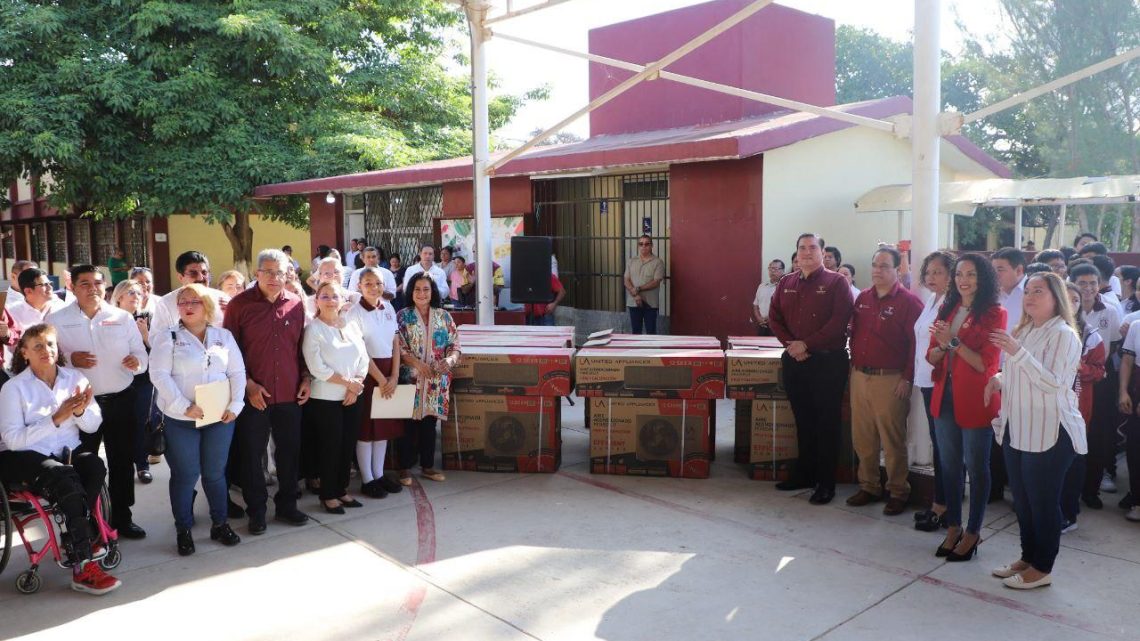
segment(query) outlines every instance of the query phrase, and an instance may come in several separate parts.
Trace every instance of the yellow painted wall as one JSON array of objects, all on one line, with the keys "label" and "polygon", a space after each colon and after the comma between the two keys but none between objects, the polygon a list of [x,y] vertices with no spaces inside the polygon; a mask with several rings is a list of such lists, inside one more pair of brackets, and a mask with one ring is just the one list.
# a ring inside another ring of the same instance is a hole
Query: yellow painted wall
[{"label": "yellow painted wall", "polygon": [[[202,252],[209,258],[213,277],[233,268],[233,258],[231,246],[220,225],[210,224],[203,218],[186,215],[178,215],[168,218],[168,232],[170,255],[170,270],[172,282],[176,282],[174,263],[178,255],[186,251],[195,250]],[[309,271],[311,261],[310,236],[308,231],[296,229],[280,222],[264,220],[259,216],[253,215],[250,220],[253,233],[253,260],[260,250],[267,248],[279,248],[287,244],[293,246],[293,257],[301,263],[302,270]]]}]

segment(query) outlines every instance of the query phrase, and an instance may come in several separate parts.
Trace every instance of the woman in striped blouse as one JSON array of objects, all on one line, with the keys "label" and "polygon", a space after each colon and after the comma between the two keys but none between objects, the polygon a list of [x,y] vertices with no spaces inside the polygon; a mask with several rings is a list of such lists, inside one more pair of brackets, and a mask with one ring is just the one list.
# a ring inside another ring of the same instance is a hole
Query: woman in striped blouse
[{"label": "woman in striped blouse", "polygon": [[1002,392],[1001,410],[995,428],[997,440],[1002,444],[1019,525],[1022,550],[1020,560],[993,570],[993,574],[1002,579],[1005,586],[1016,589],[1031,589],[1052,584],[1051,572],[1059,549],[1061,526],[1060,497],[1066,474],[1077,455],[1087,452],[1085,423],[1080,414],[1074,384],[1082,352],[1082,343],[1076,328],[1064,283],[1053,273],[1037,273],[1026,280],[1023,318],[1012,335],[1000,330],[992,333],[990,340],[1004,351],[1006,356],[1002,371],[991,379],[986,388],[986,399],[998,391]]}]

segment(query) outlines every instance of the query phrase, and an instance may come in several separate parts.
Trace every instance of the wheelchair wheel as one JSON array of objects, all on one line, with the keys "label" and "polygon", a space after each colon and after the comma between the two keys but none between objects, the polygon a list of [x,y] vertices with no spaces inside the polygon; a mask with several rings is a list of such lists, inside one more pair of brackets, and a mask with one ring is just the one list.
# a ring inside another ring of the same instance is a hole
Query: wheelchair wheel
[{"label": "wheelchair wheel", "polygon": [[11,555],[11,551],[12,537],[14,528],[6,489],[2,483],[0,483],[0,574],[2,574],[7,565]]},{"label": "wheelchair wheel", "polygon": [[101,568],[105,570],[112,570],[116,568],[121,564],[122,556],[120,549],[116,546],[109,548],[106,555],[98,561]]},{"label": "wheelchair wheel", "polygon": [[26,570],[18,575],[15,584],[17,591],[22,594],[32,594],[38,592],[42,586],[42,581],[38,573],[32,570]]},{"label": "wheelchair wheel", "polygon": [[111,504],[108,487],[105,482],[100,489],[100,515],[105,524],[110,524],[112,519]]}]

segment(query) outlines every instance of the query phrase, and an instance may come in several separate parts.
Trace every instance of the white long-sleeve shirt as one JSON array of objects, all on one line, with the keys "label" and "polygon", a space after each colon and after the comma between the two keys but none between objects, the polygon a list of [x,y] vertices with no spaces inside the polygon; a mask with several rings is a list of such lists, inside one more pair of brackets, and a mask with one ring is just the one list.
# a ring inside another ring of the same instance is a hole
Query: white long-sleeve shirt
[{"label": "white long-sleeve shirt", "polygon": [[17,324],[22,329],[26,329],[38,324],[44,323],[47,315],[53,312],[58,311],[68,304],[52,294],[49,298],[43,310],[37,310],[25,301],[12,306],[8,308],[9,313]]},{"label": "white long-sleeve shirt", "polygon": [[361,327],[368,358],[390,358],[393,354],[394,337],[398,329],[398,324],[395,311],[391,304],[382,301],[380,308],[366,309],[362,300],[353,305],[344,315],[345,322],[355,322]]},{"label": "white long-sleeve shirt", "polygon": [[51,417],[68,398],[75,394],[76,389],[85,390],[91,385],[83,374],[74,369],[59,366],[54,386],[50,387],[28,368],[7,382],[0,391],[0,450],[33,451],[47,456],[60,455],[65,447],[74,450],[80,445],[80,432],[94,433],[102,422],[100,407],[93,401],[89,403],[82,415],[68,417],[57,427]]},{"label": "white long-sleeve shirt", "polygon": [[[171,328],[179,326],[180,316],[177,306],[178,296],[183,287],[179,287],[158,299],[155,305],[150,327],[150,340],[152,344],[159,332],[167,331]],[[215,310],[214,315],[210,320],[210,324],[216,327],[221,327],[223,319],[223,305],[228,303],[231,298],[223,291],[207,287],[207,293],[214,302]]]},{"label": "white long-sleeve shirt", "polygon": [[[447,277],[443,270],[434,264],[427,271],[429,277],[433,280],[442,299],[449,299],[450,291],[450,285]],[[408,284],[413,276],[425,271],[421,264],[418,262],[407,268],[402,285],[406,293],[408,290]]]},{"label": "white long-sleeve shirt", "polygon": [[173,339],[170,330],[157,334],[152,344],[150,376],[158,397],[157,407],[166,415],[179,420],[188,420],[185,413],[195,399],[195,386],[225,380],[229,380],[230,392],[229,411],[236,415],[244,408],[246,376],[244,361],[238,345],[230,332],[223,328],[208,326],[204,343],[183,326],[174,330]]},{"label": "white long-sleeve shirt", "polygon": [[[383,283],[385,293],[395,295],[397,286],[393,273],[389,270],[378,266],[374,268],[380,273]],[[358,292],[360,278],[365,268],[361,268],[353,271],[350,277],[347,289],[351,292]]]},{"label": "white long-sleeve shirt", "polygon": [[1074,449],[1079,455],[1087,452],[1086,426],[1079,411],[1077,395],[1073,388],[1082,352],[1082,343],[1076,332],[1059,317],[1055,317],[1040,327],[1026,326],[1015,337],[1021,344],[1021,349],[1005,359],[1002,370],[997,376],[1001,382],[1002,395],[1001,408],[995,430],[997,442],[1002,443],[1007,423],[1010,430],[1010,445],[1021,452],[1044,452],[1055,446],[1061,427],[1068,433]]},{"label": "white long-sleeve shirt", "polygon": [[999,304],[1006,310],[1007,314],[1006,331],[1012,333],[1013,329],[1017,327],[1020,322],[1023,311],[1024,289],[1027,281],[1027,277],[1023,277],[1017,284],[1012,291],[1008,293],[999,290]]},{"label": "white long-sleeve shirt", "polygon": [[921,388],[932,388],[934,384],[933,379],[933,367],[926,358],[931,336],[930,330],[937,317],[938,311],[945,297],[930,293],[926,299],[923,310],[916,322],[914,328],[916,355],[915,353],[914,385]]},{"label": "white long-sleeve shirt", "polygon": [[335,373],[344,378],[363,379],[367,374],[369,361],[360,326],[357,322],[345,322],[342,328],[332,327],[319,319],[314,319],[306,328],[302,348],[306,364],[313,379],[311,386],[311,397],[319,400],[343,401],[346,393],[346,386],[327,382]]},{"label": "white long-sleeve shirt", "polygon": [[[71,364],[74,352],[88,352],[93,354],[97,361],[94,367],[80,369],[90,382],[96,395],[121,392],[131,385],[135,375],[147,371],[148,355],[134,319],[130,314],[102,301],[93,318],[88,318],[76,302],[46,316],[45,321],[57,329],[59,350]],[[136,369],[129,369],[121,362],[128,356],[133,356],[140,362]]]}]

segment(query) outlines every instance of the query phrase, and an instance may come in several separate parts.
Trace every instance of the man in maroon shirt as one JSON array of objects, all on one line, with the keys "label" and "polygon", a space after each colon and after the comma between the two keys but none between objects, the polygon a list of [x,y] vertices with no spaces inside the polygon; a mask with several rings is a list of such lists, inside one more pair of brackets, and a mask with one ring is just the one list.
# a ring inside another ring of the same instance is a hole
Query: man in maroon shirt
[{"label": "man in maroon shirt", "polygon": [[834,499],[836,470],[840,438],[842,400],[848,377],[847,332],[853,304],[850,288],[843,276],[822,267],[824,240],[815,233],[804,233],[797,240],[798,271],[782,277],[774,294],[770,310],[769,325],[775,335],[786,348],[782,358],[785,389],[796,421],[799,458],[792,477],[775,485],[779,490],[793,490],[815,487],[810,502],[821,506]]},{"label": "man in maroon shirt", "polygon": [[872,258],[872,287],[861,292],[855,301],[851,327],[852,372],[851,377],[852,434],[854,448],[859,460],[858,475],[860,490],[845,502],[852,506],[866,506],[881,497],[879,462],[880,447],[885,454],[888,501],[882,513],[890,516],[902,513],[909,498],[907,441],[907,419],[913,382],[915,346],[914,326],[923,309],[923,303],[899,283],[898,270],[902,256],[895,248],[881,247]]},{"label": "man in maroon shirt", "polygon": [[288,258],[281,250],[269,249],[258,254],[257,285],[240,293],[232,299],[226,309],[223,326],[232,333],[244,357],[247,379],[245,407],[237,419],[235,437],[238,447],[239,477],[249,519],[249,532],[255,535],[262,534],[266,528],[267,489],[261,462],[271,432],[275,445],[275,459],[279,484],[275,499],[275,520],[292,525],[302,525],[310,519],[296,507],[300,440],[301,407],[310,397],[310,378],[303,361],[302,344],[306,319],[302,299],[284,287]]}]

